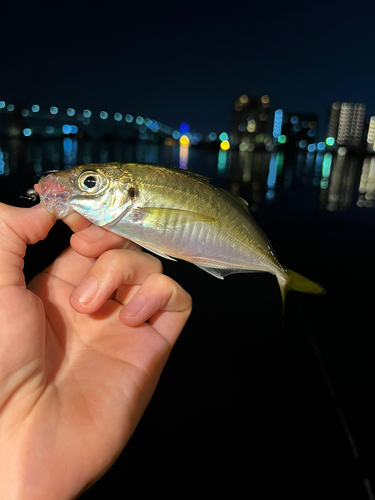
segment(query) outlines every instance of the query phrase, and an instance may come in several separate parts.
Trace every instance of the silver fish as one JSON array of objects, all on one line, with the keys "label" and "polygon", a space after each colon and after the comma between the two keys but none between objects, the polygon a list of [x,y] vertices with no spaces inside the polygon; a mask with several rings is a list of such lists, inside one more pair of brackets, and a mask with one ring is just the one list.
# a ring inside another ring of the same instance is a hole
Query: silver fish
[{"label": "silver fish", "polygon": [[279,284],[283,300],[287,291],[291,289],[306,293],[323,294],[324,290],[321,286],[284,267],[280,264],[268,239],[250,215],[245,201],[229,192],[209,184],[209,179],[194,173],[176,168],[156,165],[131,163],[107,163],[80,166],[50,174],[40,179],[38,189],[42,205],[60,219],[74,210],[95,224],[132,241],[160,256],[172,260],[181,259],[192,263],[222,280],[228,274],[246,272],[268,272],[275,275]]}]

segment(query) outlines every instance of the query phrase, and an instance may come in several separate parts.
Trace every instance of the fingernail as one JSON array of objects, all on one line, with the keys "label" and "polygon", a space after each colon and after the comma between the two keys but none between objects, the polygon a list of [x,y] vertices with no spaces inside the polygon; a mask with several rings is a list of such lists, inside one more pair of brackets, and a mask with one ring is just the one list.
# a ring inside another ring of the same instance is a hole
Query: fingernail
[{"label": "fingernail", "polygon": [[78,237],[90,243],[92,243],[97,241],[104,237],[105,233],[104,229],[94,225],[92,225],[87,228],[76,233],[74,234]]},{"label": "fingernail", "polygon": [[98,281],[95,276],[89,275],[75,290],[72,294],[71,297],[76,300],[83,304],[89,303],[94,297],[97,291],[99,286]]},{"label": "fingernail", "polygon": [[143,307],[145,304],[145,297],[141,295],[137,295],[124,307],[122,311],[125,315],[129,317],[133,317],[136,316]]}]

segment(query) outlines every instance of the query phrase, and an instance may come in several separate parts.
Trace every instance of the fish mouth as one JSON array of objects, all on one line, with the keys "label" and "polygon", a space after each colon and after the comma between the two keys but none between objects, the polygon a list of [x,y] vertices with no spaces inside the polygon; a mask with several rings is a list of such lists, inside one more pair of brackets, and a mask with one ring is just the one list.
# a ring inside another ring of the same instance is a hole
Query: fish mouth
[{"label": "fish mouth", "polygon": [[63,185],[58,182],[58,178],[56,174],[48,174],[50,175],[44,176],[39,180],[38,187],[38,192],[40,197],[41,203],[47,211],[53,214],[56,219],[61,219],[73,211],[69,201],[70,201],[71,193]]}]

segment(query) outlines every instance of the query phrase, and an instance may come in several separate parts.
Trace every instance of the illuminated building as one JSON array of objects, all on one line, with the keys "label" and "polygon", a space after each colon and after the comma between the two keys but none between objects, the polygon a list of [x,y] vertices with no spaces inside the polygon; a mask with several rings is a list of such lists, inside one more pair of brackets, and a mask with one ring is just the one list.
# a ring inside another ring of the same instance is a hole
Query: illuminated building
[{"label": "illuminated building", "polygon": [[317,123],[317,116],[313,114],[291,113],[286,114],[280,108],[274,112],[273,137],[274,144],[286,145],[295,148],[302,149],[306,149],[308,145],[315,142],[316,129]]},{"label": "illuminated building", "polygon": [[327,135],[327,139],[333,139],[338,146],[355,147],[360,147],[363,139],[365,114],[366,108],[365,104],[361,103],[351,103],[345,102],[341,103],[335,102],[331,106]]},{"label": "illuminated building", "polygon": [[268,95],[258,96],[248,96],[244,94],[235,100],[232,124],[233,144],[238,146],[241,151],[253,151],[255,148],[264,147],[271,142],[269,134],[270,124],[269,116],[270,110],[270,99]]},{"label": "illuminated building", "polygon": [[367,133],[367,150],[370,152],[375,152],[375,116],[372,116],[369,121]]}]

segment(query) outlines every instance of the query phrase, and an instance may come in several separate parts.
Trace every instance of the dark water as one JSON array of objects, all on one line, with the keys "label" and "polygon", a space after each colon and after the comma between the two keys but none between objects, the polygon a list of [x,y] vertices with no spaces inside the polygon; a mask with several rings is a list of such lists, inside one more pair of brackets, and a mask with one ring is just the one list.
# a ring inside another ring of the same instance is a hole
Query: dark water
[{"label": "dark water", "polygon": [[[59,169],[90,162],[127,161],[159,163],[187,168],[212,178],[214,183],[238,193],[248,201],[254,216],[269,237],[282,263],[322,284],[328,290],[325,298],[290,294],[282,323],[280,298],[275,278],[266,274],[231,275],[222,282],[186,263],[163,262],[165,270],[193,295],[194,309],[191,318],[173,352],[154,397],[132,439],[114,466],[83,498],[143,498],[151,493],[162,492],[165,498],[178,498],[182,496],[274,499],[372,499],[375,486],[375,375],[374,362],[375,344],[373,331],[375,230],[375,159],[345,151],[290,152],[286,151],[243,153],[181,148],[143,142],[136,143],[80,141],[68,137],[54,140],[0,140],[0,201],[27,207],[29,202],[18,197],[32,185],[31,177],[49,169]],[[62,223],[56,225],[48,241],[30,248],[26,262],[26,273],[29,278],[68,244],[69,233]]]}]

